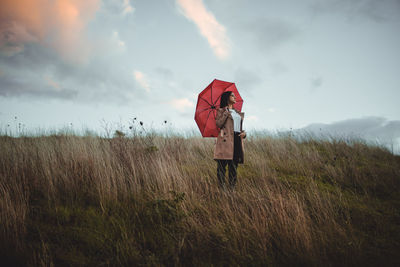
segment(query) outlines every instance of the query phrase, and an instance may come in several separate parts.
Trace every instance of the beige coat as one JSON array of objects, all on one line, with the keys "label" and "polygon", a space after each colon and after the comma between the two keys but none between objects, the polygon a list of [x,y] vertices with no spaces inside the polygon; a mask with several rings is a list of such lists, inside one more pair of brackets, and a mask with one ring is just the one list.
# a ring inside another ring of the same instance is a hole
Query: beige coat
[{"label": "beige coat", "polygon": [[[232,160],[234,151],[234,128],[232,115],[230,113],[226,108],[220,108],[217,110],[216,121],[216,126],[220,129],[219,134],[215,141],[214,152],[214,160],[221,159],[225,159]],[[235,109],[241,116],[241,120],[240,131],[243,132],[242,127],[244,116],[244,112],[239,112]],[[242,142],[243,160],[244,158],[244,139],[247,136],[242,137]],[[243,161],[238,163],[244,163]]]}]

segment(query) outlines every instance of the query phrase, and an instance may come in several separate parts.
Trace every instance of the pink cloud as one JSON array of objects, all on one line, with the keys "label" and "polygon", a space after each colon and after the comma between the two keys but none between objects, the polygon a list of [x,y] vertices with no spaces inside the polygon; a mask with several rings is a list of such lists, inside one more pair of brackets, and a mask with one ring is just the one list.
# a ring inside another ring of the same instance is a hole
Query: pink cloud
[{"label": "pink cloud", "polygon": [[167,103],[171,105],[171,106],[179,111],[183,112],[187,109],[189,108],[193,108],[194,107],[194,103],[187,98],[175,98],[177,99],[173,99]]},{"label": "pink cloud", "polygon": [[83,1],[77,0],[1,0],[0,13],[0,50],[1,54],[10,56],[23,51],[26,44],[31,43],[37,43],[55,50],[64,60],[75,62],[80,62],[87,57],[90,50],[88,41],[85,38],[85,30],[88,23],[94,16],[96,12],[99,8],[100,0],[87,0]]},{"label": "pink cloud", "polygon": [[176,0],[176,2],[180,8],[180,10],[186,18],[194,22],[198,28],[200,32],[207,40],[210,46],[213,50],[216,56],[221,59],[225,59],[229,57],[230,51],[230,42],[228,36],[227,36],[225,27],[219,23],[211,12],[207,10],[202,0]]},{"label": "pink cloud", "polygon": [[150,92],[150,86],[148,82],[146,77],[143,72],[135,70],[133,73],[136,81],[140,84],[140,86],[144,88],[147,92]]}]

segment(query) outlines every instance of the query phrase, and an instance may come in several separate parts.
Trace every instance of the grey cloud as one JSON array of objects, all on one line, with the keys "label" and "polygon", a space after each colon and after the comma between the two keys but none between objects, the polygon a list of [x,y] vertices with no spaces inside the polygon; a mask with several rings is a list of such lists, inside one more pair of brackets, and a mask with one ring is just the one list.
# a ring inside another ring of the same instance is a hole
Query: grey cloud
[{"label": "grey cloud", "polygon": [[374,21],[378,23],[382,23],[394,19],[398,19],[400,11],[400,0],[383,0],[379,1],[375,0],[327,0],[325,1],[319,1],[315,2],[310,5],[310,11],[312,16],[317,16],[323,14],[340,14],[344,16],[349,21],[359,18],[365,18]]},{"label": "grey cloud", "polygon": [[314,87],[320,87],[322,83],[322,78],[320,77],[316,77],[318,78],[313,78],[311,81],[311,85]]},{"label": "grey cloud", "polygon": [[237,85],[240,86],[239,91],[247,92],[245,93],[249,95],[250,95],[252,90],[256,88],[262,81],[262,80],[255,71],[254,71],[247,69],[242,68],[238,68],[235,72],[234,77],[235,80]]},{"label": "grey cloud", "polygon": [[183,98],[187,98],[192,101],[192,96],[191,91],[187,88],[193,88],[193,85],[188,85],[180,79],[176,75],[170,68],[166,67],[158,67],[148,74],[150,79],[150,85],[152,89],[156,94],[152,96],[154,101],[158,101],[162,104],[166,99]]},{"label": "grey cloud", "polygon": [[[121,14],[123,14],[124,10],[124,0],[105,0],[107,1],[102,1],[103,8],[100,11],[102,16],[109,16],[121,18]],[[131,1],[130,0],[130,4],[133,8]]]},{"label": "grey cloud", "polygon": [[386,118],[374,116],[366,117],[350,119],[339,121],[330,124],[316,123],[312,124],[297,130],[301,132],[304,131],[313,133],[317,135],[329,135],[347,137],[360,137],[373,142],[377,141],[384,145],[389,145],[394,144],[398,146],[398,151],[400,154],[400,144],[398,144],[396,140],[400,140],[400,120],[387,120]]},{"label": "grey cloud", "polygon": [[270,64],[270,68],[273,75],[277,75],[285,73],[289,70],[287,66],[281,62],[274,62]]},{"label": "grey cloud", "polygon": [[105,1],[102,3],[104,6],[103,11],[109,14],[117,15],[120,16],[120,15],[123,11],[122,0],[120,1]]},{"label": "grey cloud", "polygon": [[180,116],[183,118],[194,118],[195,114],[195,110],[187,109],[188,110],[179,113],[179,117]]},{"label": "grey cloud", "polygon": [[310,91],[310,93],[311,93],[315,92],[318,88],[322,86],[323,80],[321,76],[317,76],[310,79],[311,86]]},{"label": "grey cloud", "polygon": [[163,67],[159,67],[155,68],[156,75],[157,74],[158,74],[162,76],[163,78],[168,79],[172,78],[174,75],[173,71],[171,69]]},{"label": "grey cloud", "polygon": [[[124,52],[112,38],[113,34],[122,24],[132,26],[132,16],[122,16],[123,8],[123,0],[113,1],[102,1],[102,8],[97,12],[94,20],[88,26],[87,37],[92,40],[91,51],[88,56],[77,61],[66,61],[64,55],[44,42],[37,42],[27,33],[20,30],[21,27],[11,27],[13,24],[7,16],[0,17],[0,97],[23,97],[73,99],[78,102],[90,103],[97,102],[124,105],[129,105],[135,102],[140,102],[148,97],[146,93],[136,86],[132,71],[134,66]],[[77,58],[82,53],[77,50]],[[52,87],[48,80],[51,80]]]},{"label": "grey cloud", "polygon": [[265,51],[269,51],[277,48],[289,42],[299,35],[300,29],[293,24],[287,22],[281,19],[265,18],[257,18],[252,21],[247,23],[244,23],[242,27],[244,34],[250,34],[252,40],[254,40],[259,49]]},{"label": "grey cloud", "polygon": [[[135,87],[134,78],[131,69],[122,62],[115,62],[119,60],[115,58],[108,58],[99,56],[92,59],[85,64],[70,64],[65,62],[55,53],[48,49],[36,44],[25,45],[25,49],[20,53],[11,56],[1,57],[0,68],[2,71],[0,78],[0,95],[4,97],[14,97],[23,96],[44,98],[49,97],[54,98],[69,99],[73,98],[81,102],[102,102],[123,104],[142,99],[146,97],[145,93]],[[57,90],[50,88],[47,79],[51,79],[55,83],[59,84],[61,89]]]},{"label": "grey cloud", "polygon": [[54,88],[44,83],[41,84],[30,81],[20,80],[14,80],[13,77],[1,77],[0,82],[1,89],[0,90],[0,96],[7,97],[12,97],[27,96],[37,98],[51,98],[72,99],[76,97],[78,93],[76,90],[72,90],[64,88]]},{"label": "grey cloud", "polygon": [[27,69],[34,69],[32,70],[43,68],[51,62],[60,61],[59,57],[50,49],[46,49],[46,48],[37,44],[26,44],[24,49],[19,53],[7,56],[0,57],[1,59],[0,63],[3,69],[11,69],[13,68],[17,70],[26,68]]}]

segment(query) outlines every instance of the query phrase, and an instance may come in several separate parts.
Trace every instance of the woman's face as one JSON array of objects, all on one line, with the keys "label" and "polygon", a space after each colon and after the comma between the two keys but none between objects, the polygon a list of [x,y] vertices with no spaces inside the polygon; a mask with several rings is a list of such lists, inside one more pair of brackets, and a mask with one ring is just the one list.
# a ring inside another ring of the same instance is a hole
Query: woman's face
[{"label": "woman's face", "polygon": [[229,98],[229,103],[233,104],[236,103],[236,97],[234,93],[232,92]]}]

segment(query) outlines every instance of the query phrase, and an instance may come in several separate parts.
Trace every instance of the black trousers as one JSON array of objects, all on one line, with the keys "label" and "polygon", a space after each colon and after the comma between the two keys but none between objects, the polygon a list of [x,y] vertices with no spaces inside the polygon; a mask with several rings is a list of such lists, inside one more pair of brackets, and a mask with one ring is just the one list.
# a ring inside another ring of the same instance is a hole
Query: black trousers
[{"label": "black trousers", "polygon": [[225,181],[226,165],[228,165],[229,175],[229,183],[230,187],[234,187],[236,185],[237,179],[237,169],[238,163],[232,160],[217,160],[218,167],[217,168],[217,174],[219,185],[221,188],[225,187]]},{"label": "black trousers", "polygon": [[217,174],[219,185],[219,186],[224,187],[225,187],[225,181],[226,165],[228,165],[229,177],[229,185],[232,189],[236,184],[237,180],[237,169],[238,163],[240,160],[243,154],[242,155],[241,143],[241,139],[239,135],[239,132],[234,132],[234,147],[233,160],[217,160]]}]

